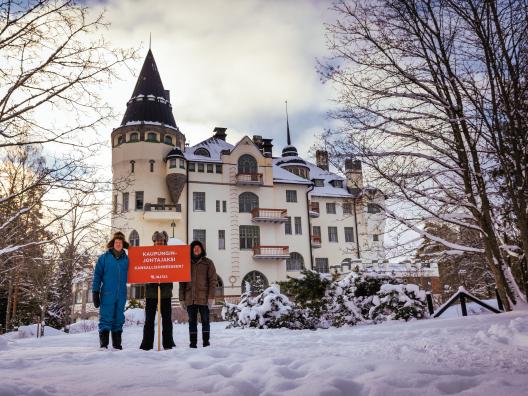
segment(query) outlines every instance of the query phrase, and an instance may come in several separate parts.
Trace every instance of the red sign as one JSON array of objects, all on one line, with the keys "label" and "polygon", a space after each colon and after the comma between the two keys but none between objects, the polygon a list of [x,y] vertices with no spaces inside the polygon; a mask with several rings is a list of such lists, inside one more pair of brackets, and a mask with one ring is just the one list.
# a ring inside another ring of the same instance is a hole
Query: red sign
[{"label": "red sign", "polygon": [[176,246],[148,246],[130,247],[128,251],[129,262],[128,275],[128,283],[155,283],[178,282],[188,282],[191,280],[190,265],[190,245],[178,245]]}]

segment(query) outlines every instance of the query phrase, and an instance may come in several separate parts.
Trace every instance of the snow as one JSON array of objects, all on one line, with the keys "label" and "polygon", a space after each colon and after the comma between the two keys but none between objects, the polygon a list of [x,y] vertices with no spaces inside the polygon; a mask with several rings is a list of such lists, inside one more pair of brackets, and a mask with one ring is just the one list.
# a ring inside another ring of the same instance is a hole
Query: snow
[{"label": "snow", "polygon": [[300,184],[311,184],[311,182],[286,170],[283,169],[277,165],[273,165],[272,169],[273,175],[273,179],[274,183]]},{"label": "snow", "polygon": [[[186,147],[184,153],[185,158],[189,161],[203,162],[216,163],[221,163],[221,150],[232,150],[234,146],[221,139],[213,137],[211,137],[191,147]],[[203,156],[199,155],[195,155],[194,152],[201,147],[206,149],[210,152],[210,157]]]},{"label": "snow", "polygon": [[362,395],[460,395],[473,396],[503,395],[519,396],[528,394],[528,311],[517,311],[508,313],[447,319],[432,319],[409,322],[386,322],[382,324],[335,328],[325,330],[247,329],[225,329],[225,323],[212,323],[212,347],[189,350],[187,326],[174,325],[176,348],[169,351],[143,351],[138,349],[142,334],[142,326],[126,327],[123,336],[124,351],[99,351],[97,332],[61,335],[53,337],[9,340],[9,349],[0,351],[0,395],[159,395]]},{"label": "snow", "polygon": [[[15,339],[19,339],[36,337],[37,333],[37,324],[32,324],[25,326],[20,326],[17,331],[9,332],[3,336],[10,340]],[[49,326],[44,326],[44,336],[55,336],[64,334],[64,332]]]},{"label": "snow", "polygon": [[74,323],[69,326],[69,333],[72,334],[83,333],[97,330],[98,328],[98,321],[92,320],[81,320],[75,323]]}]

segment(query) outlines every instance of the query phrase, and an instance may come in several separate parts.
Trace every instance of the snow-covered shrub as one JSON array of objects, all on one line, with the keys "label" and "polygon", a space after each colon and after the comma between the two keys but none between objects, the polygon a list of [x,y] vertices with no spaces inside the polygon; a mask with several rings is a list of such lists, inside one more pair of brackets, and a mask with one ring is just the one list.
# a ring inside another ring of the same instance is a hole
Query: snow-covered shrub
[{"label": "snow-covered shrub", "polygon": [[373,301],[374,305],[370,312],[370,318],[375,322],[379,322],[387,320],[394,320],[403,319],[407,321],[414,318],[419,319],[426,317],[426,295],[425,291],[419,289],[418,285],[410,284],[383,284]]},{"label": "snow-covered shrub", "polygon": [[344,325],[354,325],[364,320],[361,310],[356,303],[356,288],[355,283],[356,275],[352,273],[341,280],[335,281],[330,285],[326,292],[323,300],[325,308],[321,320],[322,327],[334,326],[335,327],[340,327]]},{"label": "snow-covered shrub", "polygon": [[74,323],[69,326],[69,334],[84,333],[94,331],[98,329],[98,322],[94,320],[81,320],[75,323]]}]

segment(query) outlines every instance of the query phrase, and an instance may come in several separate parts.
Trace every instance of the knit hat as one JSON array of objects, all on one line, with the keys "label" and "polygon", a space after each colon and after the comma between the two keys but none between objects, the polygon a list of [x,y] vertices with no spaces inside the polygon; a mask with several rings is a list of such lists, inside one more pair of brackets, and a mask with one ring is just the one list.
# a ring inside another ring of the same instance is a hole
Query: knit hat
[{"label": "knit hat", "polygon": [[114,246],[114,242],[117,238],[118,239],[123,241],[123,247],[124,249],[128,249],[129,247],[129,243],[125,241],[125,236],[122,232],[118,231],[119,232],[115,232],[112,238],[107,244],[107,248],[113,248]]}]

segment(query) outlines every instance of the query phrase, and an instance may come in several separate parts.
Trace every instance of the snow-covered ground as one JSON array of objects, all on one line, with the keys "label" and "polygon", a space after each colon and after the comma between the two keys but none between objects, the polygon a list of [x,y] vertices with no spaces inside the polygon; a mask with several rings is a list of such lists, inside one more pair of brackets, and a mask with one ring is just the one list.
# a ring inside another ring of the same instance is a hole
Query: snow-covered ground
[{"label": "snow-covered ground", "polygon": [[463,318],[432,319],[405,323],[400,322],[312,331],[236,329],[226,330],[224,323],[214,323],[212,327],[212,347],[189,350],[186,325],[174,325],[176,349],[160,352],[138,350],[143,328],[134,326],[124,329],[124,351],[99,351],[97,332],[57,335],[52,337],[19,339],[0,337],[0,395],[102,395],[199,395],[204,394],[237,395],[407,395],[528,395],[528,312],[481,315]]}]

